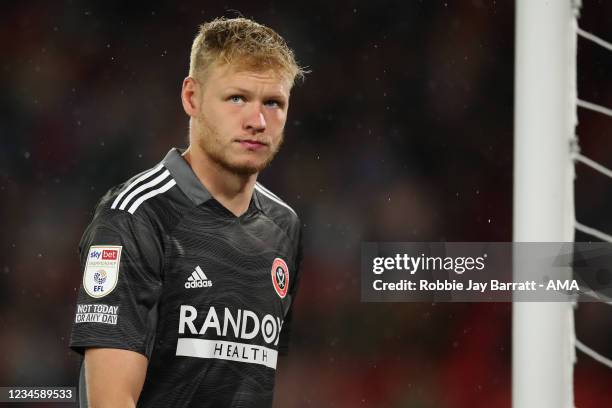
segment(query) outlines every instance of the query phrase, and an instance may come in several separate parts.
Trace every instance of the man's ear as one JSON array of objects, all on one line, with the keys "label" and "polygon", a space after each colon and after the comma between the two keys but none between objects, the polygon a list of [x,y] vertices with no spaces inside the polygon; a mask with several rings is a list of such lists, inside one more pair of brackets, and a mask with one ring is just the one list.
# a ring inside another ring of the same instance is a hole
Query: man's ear
[{"label": "man's ear", "polygon": [[199,104],[201,88],[197,80],[192,77],[187,76],[184,80],[182,85],[181,96],[182,104],[184,109],[187,114],[191,117],[197,116],[199,108]]}]

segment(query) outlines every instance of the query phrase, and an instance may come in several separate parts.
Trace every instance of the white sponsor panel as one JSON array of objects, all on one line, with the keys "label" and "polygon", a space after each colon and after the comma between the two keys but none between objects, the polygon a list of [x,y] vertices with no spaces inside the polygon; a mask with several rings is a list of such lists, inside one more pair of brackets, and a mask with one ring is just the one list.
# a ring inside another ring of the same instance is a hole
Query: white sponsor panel
[{"label": "white sponsor panel", "polygon": [[118,306],[114,306],[102,304],[77,304],[77,312],[75,316],[75,323],[90,323],[90,322],[116,325],[118,316]]},{"label": "white sponsor panel", "polygon": [[88,295],[94,298],[100,298],[105,296],[112,292],[117,285],[120,261],[122,246],[91,246],[88,252],[83,279],[83,285],[85,290]]},{"label": "white sponsor panel", "polygon": [[[267,313],[262,319],[255,312],[245,309],[239,309],[234,312],[226,307],[217,311],[214,306],[210,306],[204,311],[200,311],[198,319],[198,310],[190,305],[180,305],[178,335],[215,336],[226,338],[247,340],[269,345],[278,345],[283,322],[280,318]],[[277,351],[271,348],[260,345],[222,340],[214,340],[198,338],[178,338],[176,355],[203,358],[210,358],[259,364],[276,369]]]},{"label": "white sponsor panel", "polygon": [[264,365],[272,369],[276,368],[278,354],[276,350],[261,346],[227,341],[190,338],[179,338],[177,343],[176,356],[182,356],[212,359],[216,359],[233,361]]}]

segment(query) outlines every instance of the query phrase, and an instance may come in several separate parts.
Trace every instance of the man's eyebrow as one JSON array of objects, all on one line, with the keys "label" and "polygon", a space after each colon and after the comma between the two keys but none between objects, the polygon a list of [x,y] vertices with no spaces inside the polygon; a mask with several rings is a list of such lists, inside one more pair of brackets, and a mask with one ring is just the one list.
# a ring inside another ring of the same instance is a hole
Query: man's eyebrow
[{"label": "man's eyebrow", "polygon": [[[234,86],[230,86],[225,89],[226,92],[234,92],[247,95],[251,95],[254,93],[251,91],[240,87]],[[267,92],[263,94],[268,98],[274,98],[287,99],[287,98],[282,92],[272,91],[271,92]]]},{"label": "man's eyebrow", "polygon": [[247,94],[251,94],[251,91],[248,90],[243,88],[232,86],[225,88],[226,93],[227,92],[234,92]]}]

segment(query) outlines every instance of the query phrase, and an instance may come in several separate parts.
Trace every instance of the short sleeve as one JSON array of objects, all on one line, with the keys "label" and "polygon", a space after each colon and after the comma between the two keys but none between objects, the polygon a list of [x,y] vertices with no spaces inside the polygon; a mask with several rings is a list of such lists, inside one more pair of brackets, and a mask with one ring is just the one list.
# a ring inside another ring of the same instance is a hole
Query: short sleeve
[{"label": "short sleeve", "polygon": [[302,231],[300,227],[297,239],[296,252],[295,260],[293,264],[294,278],[289,290],[290,302],[284,319],[279,341],[278,351],[280,355],[288,355],[289,343],[291,333],[292,319],[294,307],[293,307],[299,286],[301,275],[301,268],[303,253]]},{"label": "short sleeve", "polygon": [[149,222],[123,212],[98,215],[86,229],[79,246],[81,266],[83,277],[79,290],[70,343],[72,349],[82,354],[86,348],[96,347],[125,349],[137,352],[150,357],[155,335],[157,320],[157,306],[161,290],[161,272],[163,268],[163,252],[162,239]]}]

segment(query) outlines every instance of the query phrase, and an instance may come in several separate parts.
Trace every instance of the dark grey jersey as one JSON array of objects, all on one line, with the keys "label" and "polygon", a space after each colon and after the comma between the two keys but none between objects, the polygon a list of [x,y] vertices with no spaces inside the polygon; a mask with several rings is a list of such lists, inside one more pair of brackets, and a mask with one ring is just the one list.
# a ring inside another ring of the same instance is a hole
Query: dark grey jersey
[{"label": "dark grey jersey", "polygon": [[126,349],[145,355],[149,360],[145,383],[138,403],[138,407],[268,407],[272,405],[275,370],[278,354],[286,352],[292,304],[297,289],[301,252],[299,219],[291,208],[263,186],[257,184],[249,207],[244,215],[237,217],[215,200],[199,181],[178,149],[172,149],[159,165],[110,190],[100,201],[80,243],[83,283],[80,289],[70,344],[73,349],[81,353],[87,348],[98,347]]}]

